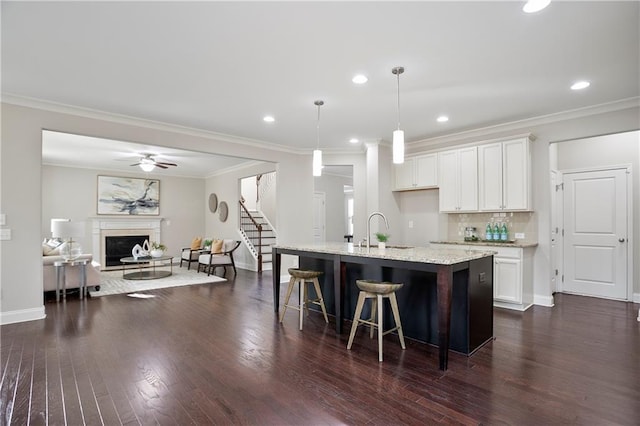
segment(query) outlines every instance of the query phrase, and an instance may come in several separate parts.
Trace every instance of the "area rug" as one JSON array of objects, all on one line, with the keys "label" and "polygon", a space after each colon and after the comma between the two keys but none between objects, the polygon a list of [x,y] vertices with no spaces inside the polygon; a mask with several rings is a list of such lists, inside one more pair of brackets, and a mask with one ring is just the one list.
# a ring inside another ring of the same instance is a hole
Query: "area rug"
[{"label": "area rug", "polygon": [[132,293],[141,291],[173,287],[222,282],[226,281],[226,279],[213,275],[207,276],[207,274],[185,269],[174,268],[172,275],[164,278],[148,280],[130,280],[122,278],[122,271],[105,271],[101,272],[101,282],[99,292],[92,289],[88,292],[93,297],[99,297],[108,295]]}]

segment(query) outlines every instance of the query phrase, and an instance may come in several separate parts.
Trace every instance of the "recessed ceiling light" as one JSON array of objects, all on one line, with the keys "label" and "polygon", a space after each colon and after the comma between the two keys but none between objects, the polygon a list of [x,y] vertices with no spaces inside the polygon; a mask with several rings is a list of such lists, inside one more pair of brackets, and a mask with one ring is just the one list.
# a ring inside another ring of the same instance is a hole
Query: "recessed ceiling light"
[{"label": "recessed ceiling light", "polygon": [[575,82],[571,87],[572,90],[579,90],[584,89],[590,86],[590,82],[586,81],[577,81],[579,82]]},{"label": "recessed ceiling light", "polygon": [[523,11],[526,13],[534,13],[539,11],[545,8],[549,5],[551,0],[528,0],[524,6],[523,7]]},{"label": "recessed ceiling light", "polygon": [[349,141],[350,143],[355,144],[359,142],[360,141],[356,138],[351,138]]},{"label": "recessed ceiling light", "polygon": [[443,123],[448,121],[450,117],[442,115],[437,118],[437,122]]},{"label": "recessed ceiling light", "polygon": [[356,84],[363,84],[367,82],[368,80],[368,79],[365,75],[359,74],[357,75],[356,75],[352,78],[352,82]]},{"label": "recessed ceiling light", "polygon": [[275,118],[272,116],[266,116],[262,119],[266,122],[270,123],[275,121]]}]

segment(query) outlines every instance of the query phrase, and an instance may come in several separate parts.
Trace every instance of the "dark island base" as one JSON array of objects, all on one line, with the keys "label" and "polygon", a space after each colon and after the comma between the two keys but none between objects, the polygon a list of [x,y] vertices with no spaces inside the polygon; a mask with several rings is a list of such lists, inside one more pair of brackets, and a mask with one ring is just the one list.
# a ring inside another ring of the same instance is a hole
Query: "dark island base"
[{"label": "dark island base", "polygon": [[[353,319],[359,290],[354,283],[358,279],[368,279],[404,283],[404,287],[396,293],[399,306],[403,330],[405,336],[438,346],[437,277],[435,273],[367,264],[344,263],[345,281],[343,292],[343,318]],[[469,261],[469,269],[464,269],[453,273],[453,280],[449,348],[454,351],[469,355],[493,338],[493,261],[491,257]],[[300,256],[299,261],[300,268],[324,271],[320,281],[327,311],[335,315],[333,280],[333,261]],[[393,323],[391,310],[385,305],[384,314],[385,328],[391,328]],[[363,317],[370,315],[370,304],[366,304]]]}]

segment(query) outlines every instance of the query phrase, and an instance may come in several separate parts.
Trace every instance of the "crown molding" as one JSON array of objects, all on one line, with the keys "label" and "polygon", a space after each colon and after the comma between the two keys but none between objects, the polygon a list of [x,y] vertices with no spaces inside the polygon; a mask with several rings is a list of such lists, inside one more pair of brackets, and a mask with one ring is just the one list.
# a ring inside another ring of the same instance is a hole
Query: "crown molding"
[{"label": "crown molding", "polygon": [[253,148],[265,149],[292,154],[303,155],[311,151],[304,149],[296,149],[282,145],[254,139],[240,137],[184,126],[145,119],[87,108],[16,95],[9,93],[1,93],[1,99],[2,103],[54,112],[79,116],[86,118],[101,120],[120,124],[136,126],[156,130],[172,132],[190,136],[205,138],[233,144],[238,144]]},{"label": "crown molding", "polygon": [[516,132],[528,134],[533,127],[596,115],[628,109],[640,107],[640,97],[633,97],[616,101],[535,117],[469,130],[410,142],[406,143],[406,148],[412,152],[419,152],[430,149],[435,149],[447,143],[453,143],[470,138],[484,138],[491,139],[491,135],[501,132]]},{"label": "crown molding", "polygon": [[221,169],[207,176],[206,178],[210,178],[223,175],[228,173],[240,171],[260,165],[269,164],[274,164],[275,169],[275,163],[269,162],[257,161],[251,160],[253,161],[248,161],[240,164],[228,167]]}]

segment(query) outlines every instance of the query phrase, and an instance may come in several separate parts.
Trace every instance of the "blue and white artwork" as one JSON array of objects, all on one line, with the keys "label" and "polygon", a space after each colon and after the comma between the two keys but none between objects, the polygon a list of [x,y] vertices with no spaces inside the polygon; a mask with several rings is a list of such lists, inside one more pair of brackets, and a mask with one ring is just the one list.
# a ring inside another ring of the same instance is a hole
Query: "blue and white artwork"
[{"label": "blue and white artwork", "polygon": [[122,177],[98,176],[97,197],[97,214],[102,215],[159,215],[159,189],[160,181],[156,179],[126,178]]}]

